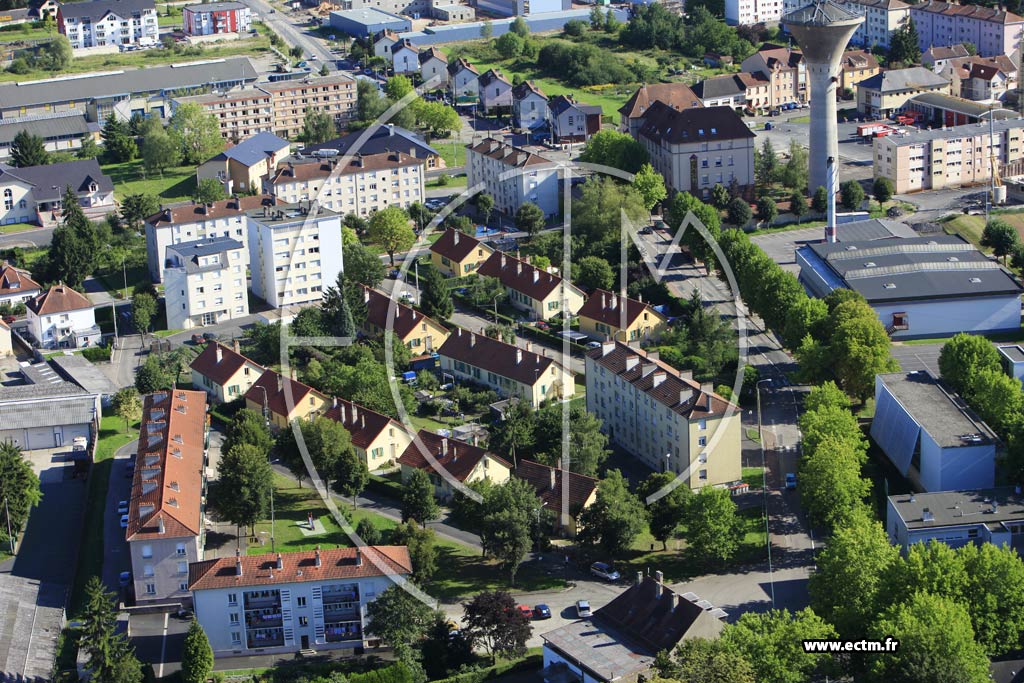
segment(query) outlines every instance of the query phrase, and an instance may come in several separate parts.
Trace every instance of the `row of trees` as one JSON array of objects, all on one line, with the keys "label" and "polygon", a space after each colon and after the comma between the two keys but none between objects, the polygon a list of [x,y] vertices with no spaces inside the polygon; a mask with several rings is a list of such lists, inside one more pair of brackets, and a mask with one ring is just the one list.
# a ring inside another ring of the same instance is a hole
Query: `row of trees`
[{"label": "row of trees", "polygon": [[734,29],[718,18],[704,6],[689,7],[685,17],[671,12],[658,4],[637,7],[629,21],[619,32],[619,41],[623,46],[644,50],[654,47],[664,50],[671,50],[688,57],[700,59],[707,52],[731,55],[738,63],[754,52],[754,46]]},{"label": "row of trees", "polygon": [[217,119],[196,103],[188,103],[178,107],[169,120],[166,130],[158,117],[145,118],[135,117],[127,123],[112,114],[107,118],[101,133],[107,157],[110,161],[120,163],[131,161],[140,155],[139,140],[142,144],[141,152],[145,168],[149,172],[162,173],[165,169],[183,164],[197,165],[214,156],[224,148],[224,142]]},{"label": "row of trees", "polygon": [[[404,107],[397,110],[389,117],[388,122],[407,129],[419,128],[432,137],[446,137],[461,127],[461,121],[456,110],[440,101],[427,101],[417,96]],[[357,83],[357,115],[350,126],[355,129],[363,128],[377,122],[387,109],[414,90],[411,80],[405,75],[395,75],[387,80],[382,94],[375,83],[363,79]]]}]

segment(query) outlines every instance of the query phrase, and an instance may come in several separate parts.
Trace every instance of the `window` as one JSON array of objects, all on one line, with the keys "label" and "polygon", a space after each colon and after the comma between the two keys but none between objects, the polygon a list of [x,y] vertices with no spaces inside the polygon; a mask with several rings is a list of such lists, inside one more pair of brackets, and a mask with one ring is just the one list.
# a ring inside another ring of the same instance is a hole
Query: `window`
[{"label": "window", "polygon": [[235,612],[231,612],[233,613],[229,613],[229,621],[230,625],[234,626],[235,625],[239,625],[240,622],[239,617],[239,613]]},{"label": "window", "polygon": [[144,577],[154,577],[154,570],[152,565],[148,565],[144,565],[144,569],[143,573]]},{"label": "window", "polygon": [[179,591],[187,591],[188,589],[188,583],[186,582],[179,582]]},{"label": "window", "polygon": [[299,616],[298,620],[299,624],[300,627],[304,627],[308,626],[308,618],[305,616]]},{"label": "window", "polygon": [[705,419],[701,419],[699,420],[698,421],[698,429],[702,431],[707,429],[707,420]]},{"label": "window", "polygon": [[188,574],[188,562],[182,561],[177,563],[177,574]]},{"label": "window", "polygon": [[296,605],[301,608],[306,607],[307,601],[306,597],[304,596],[298,596],[296,599]]},{"label": "window", "polygon": [[241,633],[238,631],[232,631],[231,636],[232,644],[237,645],[241,645]]},{"label": "window", "polygon": [[186,556],[186,547],[184,543],[178,543],[176,546],[176,555],[181,556]]},{"label": "window", "polygon": [[706,436],[702,436],[698,438],[698,446],[702,447],[706,446],[707,441],[707,437]]},{"label": "window", "polygon": [[155,584],[151,583],[147,583],[145,586],[145,593],[148,595],[155,595],[156,591],[155,588]]},{"label": "window", "polygon": [[148,545],[142,545],[142,557],[146,559],[152,558],[153,555],[152,546]]},{"label": "window", "polygon": [[235,606],[238,604],[237,597],[237,593],[229,593],[227,596],[229,606]]}]

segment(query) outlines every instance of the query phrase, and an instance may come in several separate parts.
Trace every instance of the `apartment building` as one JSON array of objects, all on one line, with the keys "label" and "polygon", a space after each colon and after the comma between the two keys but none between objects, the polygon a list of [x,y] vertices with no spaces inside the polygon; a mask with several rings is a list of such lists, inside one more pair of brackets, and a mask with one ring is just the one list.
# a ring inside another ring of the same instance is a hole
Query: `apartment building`
[{"label": "apartment building", "polygon": [[806,103],[809,99],[805,63],[801,52],[788,47],[766,43],[756,52],[742,62],[740,70],[745,73],[758,74],[769,83],[767,108],[776,108],[782,105],[792,103]]},{"label": "apartment building", "polygon": [[292,378],[288,378],[272,370],[265,370],[243,395],[245,400],[246,408],[261,414],[269,420],[272,427],[276,429],[288,428],[294,420],[314,419],[324,414],[328,398],[309,386]]},{"label": "apartment building", "polygon": [[841,63],[841,70],[839,86],[840,92],[848,89],[852,92],[857,83],[881,73],[881,68],[876,56],[866,50],[849,50],[844,53]]},{"label": "apartment building", "polygon": [[460,277],[473,274],[490,256],[495,250],[480,240],[454,229],[449,228],[430,247],[432,266],[448,277]]},{"label": "apartment building", "polygon": [[249,262],[252,293],[275,308],[321,301],[324,288],[334,285],[343,270],[341,232],[341,215],[322,209],[312,215],[307,204],[279,204],[247,211]]},{"label": "apartment building", "polygon": [[90,0],[86,2],[60,3],[57,13],[57,25],[59,32],[67,37],[74,50],[103,47],[135,46],[150,47],[158,43],[158,19],[154,0]]},{"label": "apartment building", "polygon": [[251,29],[251,11],[249,7],[239,2],[211,2],[195,5],[189,5],[182,8],[183,22],[183,29],[186,34],[192,36],[200,36],[230,33],[248,33]]},{"label": "apartment building", "polygon": [[874,176],[890,178],[897,193],[968,186],[988,182],[991,176],[991,158],[995,158],[1000,167],[1024,161],[1024,123],[1019,118],[992,121],[992,136],[988,121],[943,129],[921,130],[899,136],[889,136],[874,139]]},{"label": "apartment building", "polygon": [[893,34],[904,25],[910,15],[910,5],[900,0],[842,0],[839,4],[849,11],[864,16],[865,20],[857,29],[851,39],[849,44],[867,48],[878,47],[886,50],[890,49]]},{"label": "apartment building", "polygon": [[707,198],[714,184],[748,186],[754,184],[754,161],[755,135],[731,107],[706,107],[680,111],[656,101],[647,112],[637,138],[648,153],[653,168],[664,176],[668,188],[677,191],[685,191],[702,198]]},{"label": "apartment building", "polygon": [[432,146],[418,133],[390,124],[385,125],[372,125],[367,128],[343,134],[336,138],[320,143],[307,145],[300,150],[301,155],[319,158],[335,158],[351,154],[360,154],[364,156],[389,152],[401,152],[425,161],[426,170],[445,168],[445,163],[437,149]]},{"label": "apartment building", "polygon": [[569,281],[555,274],[539,268],[526,261],[496,250],[477,270],[480,276],[497,278],[505,288],[509,303],[514,307],[526,313],[532,320],[547,320],[560,315],[565,311],[575,315],[584,304],[585,296],[581,290]]},{"label": "apartment building", "polygon": [[223,557],[190,564],[188,578],[196,620],[204,627],[216,658],[237,656],[293,653],[299,650],[328,650],[342,648],[358,652],[371,645],[365,630],[368,605],[396,581],[405,579],[413,572],[408,550],[405,546],[363,546],[356,548],[321,549],[273,554]]},{"label": "apartment building", "polygon": [[690,488],[729,485],[741,479],[741,413],[738,407],[714,393],[712,384],[694,381],[691,371],[678,370],[659,360],[657,352],[646,352],[617,341],[609,341],[586,353],[586,388],[587,410],[602,421],[602,430],[614,442],[655,471],[667,471],[685,475]]},{"label": "apartment building", "polygon": [[559,190],[558,165],[546,158],[496,139],[489,137],[478,143],[467,145],[466,167],[469,187],[473,187],[480,183],[484,184],[486,193],[494,197],[495,209],[512,216],[526,202],[536,204],[548,218],[555,216],[559,210]]},{"label": "apartment building", "polygon": [[26,304],[28,332],[43,349],[83,348],[97,344],[101,338],[101,332],[96,323],[95,314],[95,306],[87,296],[62,283],[51,286],[31,299]]},{"label": "apartment building", "polygon": [[901,494],[887,497],[886,528],[891,543],[898,545],[905,555],[914,543],[940,542],[954,548],[972,544],[991,543],[1021,549],[1021,535],[1024,531],[1024,498],[1014,486],[994,488]]},{"label": "apartment building", "polygon": [[269,132],[264,131],[243,140],[200,165],[197,169],[197,179],[213,178],[224,184],[226,194],[230,195],[236,192],[259,192],[263,181],[277,166],[278,161],[288,157],[290,152],[290,143]]},{"label": "apartment building", "polygon": [[196,103],[215,116],[220,124],[222,136],[230,140],[239,140],[263,131],[270,131],[283,138],[296,139],[302,132],[307,110],[313,109],[329,114],[339,126],[346,123],[354,115],[356,104],[356,81],[343,72],[334,72],[327,76],[263,83],[253,87],[174,98],[175,106],[187,103]]},{"label": "apartment building", "polygon": [[349,432],[355,452],[371,471],[393,466],[412,441],[412,437],[398,421],[356,403],[335,397],[324,414],[326,418],[337,421]]},{"label": "apartment building", "polygon": [[942,67],[935,68],[936,73],[951,82],[951,95],[977,102],[996,102],[1002,100],[1008,91],[1017,88],[1018,70],[1012,59],[1004,55],[989,58],[974,56],[944,60]]},{"label": "apartment building", "polygon": [[219,403],[229,402],[243,396],[264,372],[264,368],[240,353],[239,343],[236,338],[231,349],[218,342],[208,342],[190,365],[193,386],[206,392],[210,400]]},{"label": "apartment building", "polygon": [[735,25],[752,25],[760,23],[778,22],[782,18],[784,7],[784,0],[725,0],[725,19],[728,24]]},{"label": "apartment building", "polygon": [[411,156],[403,152],[393,151],[373,154],[358,154],[345,158],[313,159],[283,164],[273,173],[265,184],[265,190],[280,202],[316,201],[323,208],[343,214],[352,213],[363,217],[391,206],[406,208],[412,203],[422,202],[425,196],[424,178],[425,160]]},{"label": "apartment building", "polygon": [[[448,330],[439,323],[421,312],[397,300],[393,301],[390,295],[368,287],[361,285],[367,313],[361,330],[366,336],[373,337],[382,336],[388,330],[409,349],[414,357],[432,353],[443,344],[449,335]],[[392,306],[394,311],[389,316]]]},{"label": "apartment building", "polygon": [[189,564],[203,559],[205,540],[204,520],[207,486],[205,474],[209,424],[206,409],[206,394],[201,391],[175,390],[152,393],[144,397],[136,464],[132,481],[125,537],[128,543],[136,601],[140,603],[175,601],[187,603],[191,596],[189,592]]},{"label": "apartment building", "polygon": [[636,137],[644,115],[649,107],[656,101],[660,101],[676,109],[698,108],[707,105],[702,104],[701,99],[691,87],[682,82],[642,84],[618,111],[621,116],[620,130]]},{"label": "apartment building", "polygon": [[478,481],[487,480],[496,485],[504,484],[511,476],[512,465],[501,457],[478,446],[421,429],[398,459],[401,469],[402,482],[406,481],[417,470],[426,471],[434,487],[435,494],[441,501],[448,501],[459,491],[452,482],[452,478],[460,484],[467,485]]},{"label": "apartment building", "polygon": [[586,334],[595,340],[611,340],[633,342],[656,340],[667,327],[668,323],[667,317],[643,301],[634,299],[601,289],[596,289],[578,311],[580,332]]},{"label": "apartment building", "polygon": [[185,330],[228,322],[249,315],[246,278],[248,251],[240,241],[227,237],[179,243],[166,248],[164,291],[168,329]]},{"label": "apartment building", "polygon": [[1009,12],[1001,5],[993,7],[926,0],[910,7],[910,16],[914,20],[919,40],[919,47],[923,51],[932,46],[946,46],[971,42],[980,56],[989,57],[1000,55],[1013,56],[1020,45],[1024,29],[1024,17]]},{"label": "apartment building", "polygon": [[575,387],[572,372],[552,358],[531,351],[528,343],[525,349],[479,334],[456,328],[438,351],[442,371],[453,375],[460,382],[467,380],[494,390],[502,397],[517,397],[536,409],[543,401],[569,399],[574,395]]},{"label": "apartment building", "polygon": [[[185,204],[172,207],[165,207],[145,220],[144,227],[146,239],[147,263],[150,277],[154,283],[164,282],[165,259],[167,248],[175,244],[226,237],[236,240],[244,245],[248,246],[247,211],[262,206],[273,203],[273,199],[265,196],[232,197],[208,204],[199,203]],[[243,265],[241,272],[246,272]]]}]

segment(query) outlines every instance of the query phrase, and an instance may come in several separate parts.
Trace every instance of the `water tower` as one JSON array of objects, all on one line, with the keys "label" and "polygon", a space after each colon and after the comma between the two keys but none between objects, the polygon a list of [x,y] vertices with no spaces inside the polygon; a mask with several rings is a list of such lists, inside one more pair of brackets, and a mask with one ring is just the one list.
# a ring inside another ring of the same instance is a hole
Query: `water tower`
[{"label": "water tower", "polygon": [[829,190],[830,206],[827,235],[832,242],[835,237],[834,199],[836,191],[836,176],[838,165],[838,139],[836,93],[839,80],[841,58],[850,38],[864,21],[864,17],[849,11],[829,0],[819,0],[785,15],[781,21],[795,38],[802,51],[806,65],[810,99],[809,187],[812,193],[818,186],[825,186]]}]

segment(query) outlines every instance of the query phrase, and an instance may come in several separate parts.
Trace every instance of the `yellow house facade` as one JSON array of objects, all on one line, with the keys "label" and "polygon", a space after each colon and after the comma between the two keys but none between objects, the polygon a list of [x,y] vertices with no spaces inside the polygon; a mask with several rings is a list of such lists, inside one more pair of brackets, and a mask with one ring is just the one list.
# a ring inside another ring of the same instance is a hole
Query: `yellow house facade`
[{"label": "yellow house facade", "polygon": [[327,399],[323,394],[300,382],[283,376],[271,370],[266,370],[244,395],[247,408],[267,416],[272,426],[280,429],[287,428],[294,420],[314,418],[323,414]]},{"label": "yellow house facade", "polygon": [[350,434],[354,450],[371,471],[394,465],[412,442],[412,437],[401,424],[389,417],[353,402],[334,397],[324,417],[340,422]]},{"label": "yellow house facade", "polygon": [[598,341],[614,340],[627,342],[657,340],[668,326],[668,318],[644,302],[599,289],[591,294],[579,311],[579,331]]},{"label": "yellow house facade", "polygon": [[497,278],[505,288],[512,306],[527,313],[532,320],[547,320],[557,316],[563,312],[563,298],[565,310],[575,315],[584,304],[585,296],[580,289],[564,278],[536,267],[523,260],[495,251],[477,270],[479,275]]},{"label": "yellow house facade", "polygon": [[495,250],[478,239],[453,229],[448,229],[430,248],[432,266],[449,277],[459,277],[474,274]]},{"label": "yellow house facade", "polygon": [[448,330],[438,322],[409,306],[394,301],[395,310],[392,319],[388,323],[388,312],[392,302],[390,296],[376,290],[363,286],[364,300],[367,307],[367,315],[361,329],[365,335],[372,337],[383,335],[386,329],[390,329],[414,355],[432,353],[450,336]]},{"label": "yellow house facade", "polygon": [[425,470],[434,486],[436,496],[442,500],[448,500],[457,492],[458,486],[454,482],[465,485],[486,479],[495,484],[504,484],[511,476],[512,466],[501,457],[484,449],[459,440],[438,435],[426,430],[419,430],[417,437],[406,449],[399,459],[403,483],[407,480],[415,470]]}]

